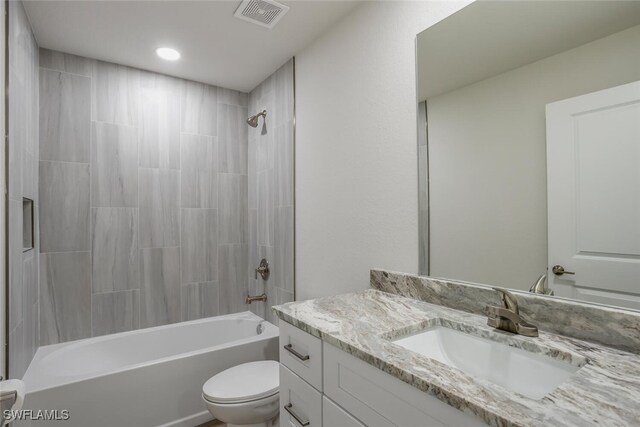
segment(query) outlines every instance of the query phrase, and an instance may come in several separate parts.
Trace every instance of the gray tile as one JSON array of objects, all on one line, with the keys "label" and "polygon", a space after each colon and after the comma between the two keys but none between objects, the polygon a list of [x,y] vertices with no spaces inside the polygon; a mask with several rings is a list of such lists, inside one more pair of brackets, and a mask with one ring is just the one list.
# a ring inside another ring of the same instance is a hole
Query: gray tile
[{"label": "gray tile", "polygon": [[[34,210],[34,221],[35,219],[34,228],[34,250],[37,256],[41,252],[40,245],[40,216],[39,218],[40,211],[39,204],[35,204],[33,208]],[[39,256],[38,258],[38,264],[39,262]],[[37,271],[39,271],[39,267],[38,269]]]},{"label": "gray tile", "polygon": [[288,122],[276,128],[275,137],[275,150],[274,185],[275,189],[274,200],[275,206],[293,206],[293,171],[294,167],[293,156],[293,122]]},{"label": "gray tile", "polygon": [[253,270],[258,266],[259,262],[258,253],[257,230],[257,209],[250,209],[248,212],[248,230],[249,236],[248,243],[249,241],[248,276],[251,280],[255,275]]},{"label": "gray tile", "polygon": [[22,193],[23,197],[29,198],[37,203],[38,199],[38,171],[39,169],[37,157],[23,150],[22,180]]},{"label": "gray tile", "polygon": [[137,129],[133,127],[117,125],[107,123],[93,122],[92,127],[92,139],[91,170],[92,178],[91,195],[93,207],[138,207],[138,174]]},{"label": "gray tile", "polygon": [[272,304],[273,305],[279,305],[294,301],[294,296],[293,292],[292,292],[279,288],[276,289],[277,294],[277,298],[276,303]]},{"label": "gray tile", "polygon": [[219,289],[217,282],[206,282],[202,283],[181,284],[182,320],[185,321],[199,319],[218,315],[218,307]]},{"label": "gray tile", "polygon": [[26,135],[26,101],[24,85],[16,76],[14,72],[10,72],[9,79],[9,92],[13,94],[19,94],[11,98],[12,102],[9,106],[8,111],[9,115],[8,120],[8,166],[9,178],[8,183],[9,197],[17,200],[22,198],[22,176],[23,160],[27,136]]},{"label": "gray tile", "polygon": [[277,127],[284,124],[288,121],[293,120],[294,90],[294,79],[293,58],[275,72],[275,77],[274,87],[275,99],[276,123]]},{"label": "gray tile", "polygon": [[182,273],[182,283],[204,282],[216,280],[218,276],[217,266],[216,262],[217,258],[218,226],[217,227],[218,212],[213,209],[182,209],[181,269]]},{"label": "gray tile", "polygon": [[94,293],[128,290],[139,288],[138,275],[139,262],[138,239],[138,210],[134,208],[92,208],[92,289]]},{"label": "gray tile", "polygon": [[[153,72],[142,70],[140,70],[140,88],[148,90],[159,91],[176,95],[179,97],[181,92],[182,86],[184,80],[179,78]],[[180,120],[179,116],[177,120]]]},{"label": "gray tile", "polygon": [[24,340],[24,322],[20,322],[14,330],[9,333],[9,350],[8,354],[9,362],[9,378],[22,378],[27,369],[26,360]]},{"label": "gray tile", "polygon": [[90,252],[71,252],[63,253],[40,254],[40,345],[46,345],[84,338],[91,336],[91,294],[90,271]]},{"label": "gray tile", "polygon": [[66,72],[88,77],[92,77],[92,71],[95,60],[83,57],[61,52],[43,48],[39,48],[39,67],[48,69]]},{"label": "gray tile", "polygon": [[265,319],[274,325],[278,325],[278,319],[271,309],[272,306],[278,305],[278,289],[268,282],[265,288],[265,292],[267,295],[267,306],[265,310]]},{"label": "gray tile", "polygon": [[247,108],[231,105],[219,104],[218,121],[219,161],[219,172],[232,173],[247,174],[247,130],[248,126],[246,122],[247,114]]},{"label": "gray tile", "polygon": [[247,269],[247,245],[222,245],[218,247],[219,279],[220,292],[219,303],[219,308],[220,314],[226,314],[248,310],[244,300],[248,292]]},{"label": "gray tile", "polygon": [[127,125],[137,125],[138,121],[139,89],[139,70],[107,62],[97,61],[94,72],[93,90],[94,94],[93,99],[96,120],[109,123]]},{"label": "gray tile", "polygon": [[[266,311],[265,313],[267,303],[260,301],[254,301],[248,306],[250,311],[260,317],[264,319],[266,315]],[[253,278],[249,278],[248,293],[253,296],[257,295],[261,295],[265,290],[263,284],[256,281],[250,280]]]},{"label": "gray tile", "polygon": [[41,69],[40,74],[39,98],[40,106],[39,125],[40,159],[73,162],[89,162],[90,144],[90,131],[91,83],[90,78],[51,70]]},{"label": "gray tile", "polygon": [[294,235],[293,206],[285,207],[275,208],[274,213],[275,213],[274,252],[274,273],[275,278],[274,283],[279,287],[292,293],[294,289]]},{"label": "gray tile", "polygon": [[248,209],[257,209],[257,158],[257,144],[255,139],[249,139],[248,146]]},{"label": "gray tile", "polygon": [[40,205],[40,236],[41,252],[51,252],[84,251],[89,250],[89,164],[40,161],[39,179]]},{"label": "gray tile", "polygon": [[272,170],[261,172],[258,175],[258,192],[257,196],[258,200],[258,207],[257,211],[258,217],[258,245],[272,246],[274,241],[273,238],[274,229],[273,214],[274,198],[273,194],[274,182],[273,178],[274,174]]},{"label": "gray tile", "polygon": [[181,206],[191,208],[217,208],[218,189],[217,166],[217,157],[218,145],[215,137],[190,134],[181,134]]},{"label": "gray tile", "polygon": [[175,170],[147,169],[139,169],[139,197],[140,243],[140,247],[162,247],[179,246],[179,171]]},{"label": "gray tile", "polygon": [[24,308],[25,307],[28,311],[33,304],[38,302],[39,289],[38,288],[38,272],[37,268],[38,264],[38,253],[37,255],[33,249],[24,253],[23,256],[22,291],[23,295],[22,299]]},{"label": "gray tile", "polygon": [[190,81],[183,81],[181,95],[181,129],[183,132],[213,136],[217,136],[217,100],[218,96],[216,87]]},{"label": "gray tile", "polygon": [[140,261],[141,286],[140,301],[140,327],[149,327],[178,322],[181,320],[180,287],[180,248],[150,248],[141,250]]},{"label": "gray tile", "polygon": [[92,311],[92,336],[97,336],[127,331],[134,330],[139,328],[139,290],[133,290],[131,291],[125,291],[96,294],[92,295],[91,301]]},{"label": "gray tile", "polygon": [[248,226],[247,193],[247,175],[222,174],[218,174],[219,186],[219,244],[240,244],[247,243],[248,235],[247,230]]},{"label": "gray tile", "polygon": [[25,313],[23,336],[23,341],[25,360],[25,372],[28,367],[39,346],[39,305],[38,302],[32,304]]},{"label": "gray tile", "polygon": [[8,265],[9,271],[9,330],[13,330],[23,319],[23,293],[22,288],[23,284],[22,221],[22,202],[15,200],[8,200],[9,208],[9,245],[8,249],[9,257],[9,261]]},{"label": "gray tile", "polygon": [[246,107],[248,100],[248,94],[246,93],[233,90],[225,88],[218,88],[219,103],[227,104]]},{"label": "gray tile", "polygon": [[279,321],[271,309],[272,306],[279,305],[289,302],[291,302],[294,300],[293,293],[287,291],[275,286],[268,284],[266,288],[268,307],[266,311],[266,320],[267,320],[277,326]]},{"label": "gray tile", "polygon": [[37,162],[39,158],[39,76],[39,70],[37,60],[37,46],[31,34],[31,41],[29,44],[29,54],[28,65],[25,80],[26,116],[26,124],[25,133],[26,137],[25,144],[25,153],[30,162],[36,162],[34,177],[36,178],[32,182],[36,184],[35,192],[31,187],[31,191],[37,193]]},{"label": "gray tile", "polygon": [[24,348],[27,364],[31,361],[39,345],[39,309],[38,268],[38,255],[32,250],[24,253],[23,276],[23,295],[22,299],[23,303],[23,320],[24,326],[23,330],[24,336]]},{"label": "gray tile", "polygon": [[141,92],[140,150],[140,166],[145,167],[171,169],[180,169],[180,97],[178,93],[170,89],[162,89],[166,86],[170,86],[170,83],[159,82],[149,82],[150,87],[142,87]]},{"label": "gray tile", "polygon": [[[9,52],[9,67],[14,70],[26,72],[26,66],[28,46],[30,38],[30,25],[22,4],[18,2],[6,5],[9,6],[7,12],[9,20],[8,35]],[[27,75],[20,73],[21,81]]]},{"label": "gray tile", "polygon": [[255,138],[256,144],[256,171],[259,172],[269,170],[273,168],[275,163],[274,159],[275,155],[275,129],[264,134],[257,135]]}]

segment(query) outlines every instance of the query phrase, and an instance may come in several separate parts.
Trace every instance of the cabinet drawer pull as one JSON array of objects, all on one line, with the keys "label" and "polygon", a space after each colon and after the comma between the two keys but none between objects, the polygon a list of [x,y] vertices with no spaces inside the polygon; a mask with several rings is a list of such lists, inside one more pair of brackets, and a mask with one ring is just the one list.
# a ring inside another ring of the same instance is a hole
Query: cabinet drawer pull
[{"label": "cabinet drawer pull", "polygon": [[284,408],[302,427],[306,427],[310,424],[310,420],[302,420],[293,410],[293,405],[290,403],[286,405],[285,404]]},{"label": "cabinet drawer pull", "polygon": [[301,354],[295,350],[293,348],[291,344],[288,344],[284,346],[284,349],[291,353],[292,354],[299,359],[303,361],[305,361],[309,360],[310,356],[308,355],[303,355]]}]

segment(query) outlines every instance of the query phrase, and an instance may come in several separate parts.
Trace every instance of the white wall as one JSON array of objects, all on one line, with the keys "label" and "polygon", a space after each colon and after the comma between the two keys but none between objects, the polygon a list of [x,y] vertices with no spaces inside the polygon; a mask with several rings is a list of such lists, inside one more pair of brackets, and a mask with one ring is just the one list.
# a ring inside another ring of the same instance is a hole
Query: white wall
[{"label": "white wall", "polygon": [[627,30],[517,69],[428,100],[429,140],[431,275],[523,289],[528,289],[538,276],[547,270],[546,165],[545,104],[555,101],[615,86],[640,79],[640,25]]},{"label": "white wall", "polygon": [[418,269],[418,235],[415,49],[415,38],[418,33],[464,6],[467,2],[372,2],[361,5],[315,42],[296,55],[296,296],[298,300],[362,289],[369,286],[369,271],[373,266],[415,273]]}]

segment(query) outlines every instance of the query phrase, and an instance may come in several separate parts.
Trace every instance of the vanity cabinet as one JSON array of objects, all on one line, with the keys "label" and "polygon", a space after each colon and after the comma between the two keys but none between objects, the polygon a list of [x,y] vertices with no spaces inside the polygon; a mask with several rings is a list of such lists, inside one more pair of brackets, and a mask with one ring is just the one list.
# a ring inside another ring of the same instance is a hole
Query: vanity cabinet
[{"label": "vanity cabinet", "polygon": [[325,396],[322,400],[322,412],[323,422],[325,426],[348,427],[365,427],[365,425],[360,422]]},{"label": "vanity cabinet", "polygon": [[410,426],[441,427],[446,426],[486,426],[482,420],[460,411],[330,344],[323,341],[281,320],[280,325],[280,412],[281,426],[296,427],[356,427],[369,426],[373,427]]},{"label": "vanity cabinet", "polygon": [[316,389],[322,392],[322,341],[318,338],[311,335],[281,320],[279,328],[280,338],[280,345],[279,352],[281,364],[287,366],[291,371],[304,380]]},{"label": "vanity cabinet", "polygon": [[299,427],[303,426],[314,427],[322,427],[322,394],[287,368],[281,365],[280,368],[280,425],[284,426]]}]

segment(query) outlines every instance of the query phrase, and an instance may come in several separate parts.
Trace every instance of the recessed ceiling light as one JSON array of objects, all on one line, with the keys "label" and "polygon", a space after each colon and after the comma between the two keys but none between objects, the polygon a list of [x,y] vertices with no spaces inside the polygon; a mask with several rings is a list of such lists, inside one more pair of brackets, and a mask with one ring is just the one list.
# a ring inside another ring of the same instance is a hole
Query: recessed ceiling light
[{"label": "recessed ceiling light", "polygon": [[159,57],[166,60],[173,61],[177,60],[181,57],[180,53],[176,50],[171,48],[163,47],[156,49],[156,52]]}]

